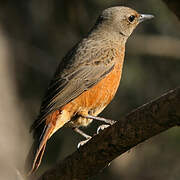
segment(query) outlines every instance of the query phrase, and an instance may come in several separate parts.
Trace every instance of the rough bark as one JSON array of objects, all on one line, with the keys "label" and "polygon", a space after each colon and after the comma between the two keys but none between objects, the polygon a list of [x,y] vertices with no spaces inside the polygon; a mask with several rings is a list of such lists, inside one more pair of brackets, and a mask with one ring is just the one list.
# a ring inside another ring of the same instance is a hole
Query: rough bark
[{"label": "rough bark", "polygon": [[95,175],[108,165],[111,161],[120,155],[129,150],[133,147],[142,142],[172,127],[180,124],[180,88],[176,89],[168,92],[157,99],[153,101],[142,106],[128,114],[123,118],[113,125],[103,131],[98,135],[93,138],[86,144],[71,155],[66,158],[61,162],[60,162],[54,167],[43,174],[38,180],[83,180]]}]

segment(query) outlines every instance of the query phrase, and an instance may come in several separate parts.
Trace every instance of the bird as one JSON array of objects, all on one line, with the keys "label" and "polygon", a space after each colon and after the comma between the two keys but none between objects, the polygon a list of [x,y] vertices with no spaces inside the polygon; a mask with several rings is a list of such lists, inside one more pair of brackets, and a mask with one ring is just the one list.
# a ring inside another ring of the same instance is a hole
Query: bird
[{"label": "bird", "polygon": [[46,146],[48,140],[56,131],[65,126],[71,128],[86,138],[85,142],[92,137],[88,135],[78,128],[87,126],[94,120],[108,121],[111,125],[112,122],[98,116],[111,101],[115,95],[119,86],[122,72],[125,52],[125,45],[128,38],[139,23],[145,20],[153,18],[155,16],[148,14],[140,14],[136,11],[128,7],[120,6],[116,6],[114,7],[110,7],[102,11],[102,12],[97,19],[94,25],[83,39],[78,42],[64,57],[60,62],[50,83],[41,104],[39,115],[32,125],[30,130],[33,131],[34,141],[29,153],[26,163],[29,163],[28,175],[34,173],[40,165]]}]

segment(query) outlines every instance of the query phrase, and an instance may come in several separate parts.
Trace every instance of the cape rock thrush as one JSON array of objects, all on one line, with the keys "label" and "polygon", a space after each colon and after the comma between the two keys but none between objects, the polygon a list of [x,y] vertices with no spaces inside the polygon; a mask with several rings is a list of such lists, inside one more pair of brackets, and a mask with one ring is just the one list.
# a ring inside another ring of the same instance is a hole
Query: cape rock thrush
[{"label": "cape rock thrush", "polygon": [[104,10],[99,17],[93,27],[85,38],[84,38],[70,50],[60,63],[46,93],[40,109],[39,115],[30,129],[34,131],[34,142],[27,159],[27,163],[30,163],[29,175],[39,167],[48,140],[57,130],[65,125],[71,127],[79,133],[88,139],[90,137],[81,131],[78,127],[89,125],[93,119],[105,120],[96,116],[112,101],[120,82],[124,58],[125,48],[125,44],[128,38],[138,24],[145,20],[153,18],[153,15],[140,14],[131,8],[119,6],[120,7],[112,7]]}]

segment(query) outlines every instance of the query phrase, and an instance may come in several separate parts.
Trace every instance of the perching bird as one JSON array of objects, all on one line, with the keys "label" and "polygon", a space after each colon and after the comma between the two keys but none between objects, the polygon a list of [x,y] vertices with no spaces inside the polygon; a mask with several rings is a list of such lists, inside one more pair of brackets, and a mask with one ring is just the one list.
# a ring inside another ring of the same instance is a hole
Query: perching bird
[{"label": "perching bird", "polygon": [[71,127],[88,139],[90,137],[77,128],[83,126],[87,126],[91,123],[93,119],[101,119],[96,117],[112,100],[118,88],[120,81],[122,72],[125,49],[125,44],[128,38],[139,23],[145,20],[153,18],[153,15],[140,14],[131,8],[120,6],[118,7],[112,7],[104,10],[99,17],[91,30],[85,38],[84,38],[70,50],[60,63],[46,93],[40,109],[40,112],[38,117],[33,124],[31,128],[34,132],[34,143],[30,151],[27,162],[31,165],[29,173],[34,172],[39,167],[48,139],[59,129],[65,125]]}]

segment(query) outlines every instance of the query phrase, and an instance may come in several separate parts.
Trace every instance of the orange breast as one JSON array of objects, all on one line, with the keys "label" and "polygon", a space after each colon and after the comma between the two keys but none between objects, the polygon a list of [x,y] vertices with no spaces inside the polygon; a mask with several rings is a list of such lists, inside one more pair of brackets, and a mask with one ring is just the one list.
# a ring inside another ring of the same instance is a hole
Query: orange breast
[{"label": "orange breast", "polygon": [[77,98],[76,98],[74,102],[82,105],[82,107],[86,107],[90,110],[91,109],[95,109],[103,107],[110,103],[116,92],[119,85],[121,74],[121,68],[120,64],[116,64],[112,72],[111,72],[103,79],[97,84],[93,87],[88,90],[82,94]]},{"label": "orange breast", "polygon": [[118,88],[120,82],[122,70],[123,62],[123,58],[124,60],[123,54],[122,54],[115,65],[114,69],[103,79],[101,81],[91,88],[83,93],[72,101],[63,107],[62,110],[65,110],[69,112],[71,117],[75,114],[84,115],[90,114],[95,116],[99,114],[110,102],[113,98]]}]

